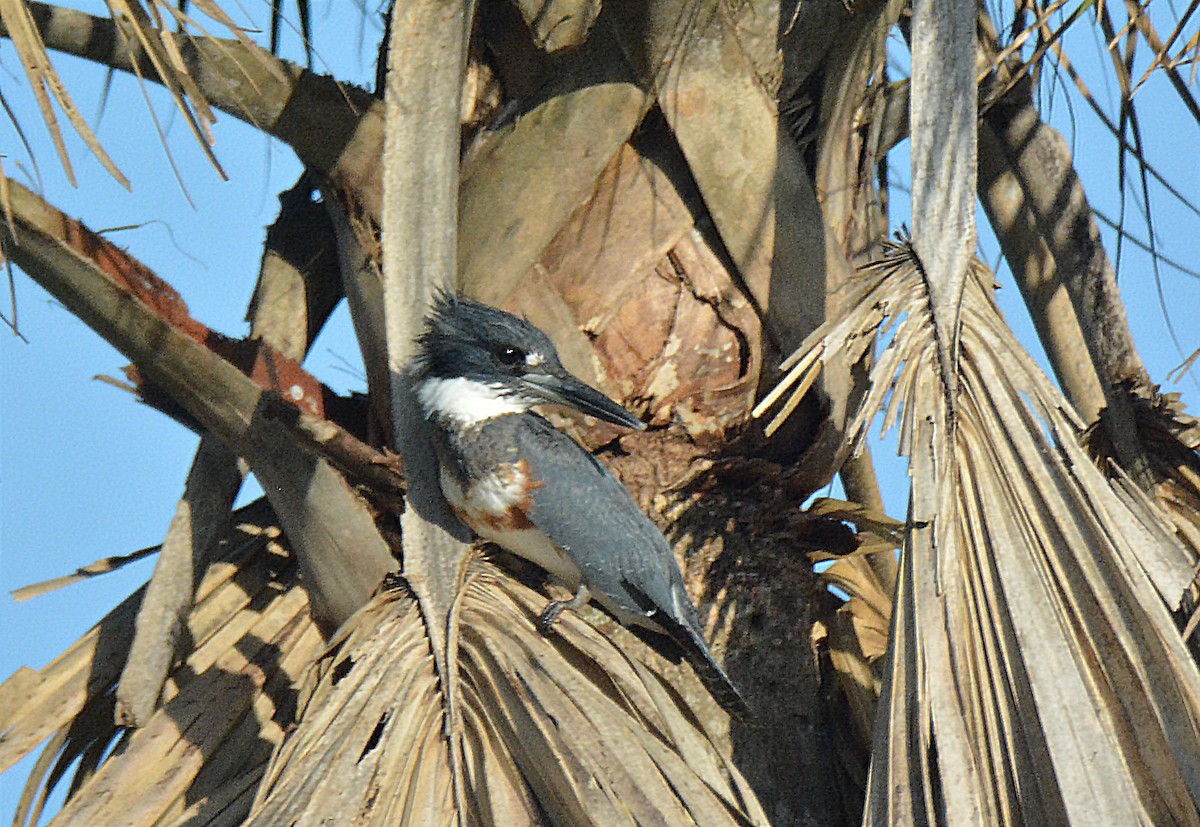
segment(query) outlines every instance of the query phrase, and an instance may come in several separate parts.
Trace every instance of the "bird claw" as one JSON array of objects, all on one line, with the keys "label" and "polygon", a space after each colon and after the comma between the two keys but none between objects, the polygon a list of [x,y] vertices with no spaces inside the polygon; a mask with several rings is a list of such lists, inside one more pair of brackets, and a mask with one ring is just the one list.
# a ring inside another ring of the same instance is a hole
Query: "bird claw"
[{"label": "bird claw", "polygon": [[591,595],[586,585],[581,584],[572,598],[565,600],[551,600],[539,615],[535,623],[541,633],[548,636],[553,630],[553,625],[565,609],[577,610],[589,600]]},{"label": "bird claw", "polygon": [[538,629],[543,635],[548,636],[554,632],[553,625],[567,606],[568,601],[551,600],[539,615],[535,623]]}]

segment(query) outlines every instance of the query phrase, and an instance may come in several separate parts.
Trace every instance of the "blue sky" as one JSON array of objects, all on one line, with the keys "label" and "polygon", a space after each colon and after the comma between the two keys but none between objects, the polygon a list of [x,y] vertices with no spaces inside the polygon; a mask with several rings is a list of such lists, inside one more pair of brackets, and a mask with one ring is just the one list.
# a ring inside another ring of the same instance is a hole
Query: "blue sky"
[{"label": "blue sky", "polygon": [[[172,515],[198,439],[121,391],[92,379],[97,374],[117,374],[126,360],[18,271],[15,275],[20,326],[28,344],[0,331],[0,680],[22,665],[43,666],[150,575],[153,559],[20,605],[7,595],[11,589],[63,574],[102,557],[130,552],[160,542]],[[75,190],[65,181],[9,43],[0,44],[0,84],[34,145],[44,191],[52,202],[97,229],[142,225],[111,236],[180,290],[197,318],[230,335],[246,333],[243,319],[258,267],[265,227],[276,217],[276,193],[291,186],[301,169],[289,151],[225,115],[219,116],[216,151],[232,180],[221,182],[157,88],[149,89],[195,207],[190,206],[173,175],[135,79],[114,75],[97,133],[134,185],[130,194],[118,185],[68,136],[80,184]],[[1168,335],[1150,258],[1127,243],[1119,277],[1134,334],[1152,376],[1168,390],[1180,390],[1193,411],[1200,411],[1200,389],[1193,379],[1168,384],[1166,374],[1183,360]],[[1160,74],[1138,94],[1149,157],[1181,191],[1200,201],[1200,127],[1187,115]],[[1072,110],[1061,91],[1045,99],[1045,110],[1071,143],[1092,204],[1112,216],[1118,214],[1114,143],[1077,101]],[[373,75],[371,50],[358,54],[362,26],[370,45],[379,26],[346,4],[316,7],[318,26],[328,26],[316,49],[342,79],[366,83]],[[362,389],[365,383],[344,309],[317,343],[307,364],[312,372],[337,389]],[[1152,205],[1163,254],[1200,270],[1200,218],[1155,185]],[[1200,279],[1161,267],[1161,287],[1185,355],[1200,346]],[[100,108],[105,73],[80,61],[59,57],[55,60],[84,115],[94,124]],[[1113,112],[1090,29],[1085,26],[1069,45],[1097,97]],[[876,447],[891,512],[902,517],[906,493],[904,471],[890,443]],[[1002,267],[1000,304],[1024,343],[1035,342],[1017,290]],[[0,123],[0,147],[7,173],[29,184],[29,163],[9,123]],[[24,774],[19,769],[0,777],[0,819],[13,812]],[[981,250],[986,261],[996,262],[995,248],[981,214]],[[1147,234],[1131,199],[1129,230],[1144,240]],[[901,153],[895,177],[903,183],[911,178]],[[266,20],[264,5],[249,10],[254,18]],[[1111,231],[1104,229],[1110,255],[1116,249]]]}]

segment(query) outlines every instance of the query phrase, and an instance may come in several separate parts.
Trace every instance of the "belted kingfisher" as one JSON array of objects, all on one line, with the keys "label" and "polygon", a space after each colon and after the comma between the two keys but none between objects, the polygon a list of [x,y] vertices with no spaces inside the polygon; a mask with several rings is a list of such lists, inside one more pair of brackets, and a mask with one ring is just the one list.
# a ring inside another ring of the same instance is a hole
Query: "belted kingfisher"
[{"label": "belted kingfisher", "polygon": [[439,295],[418,342],[415,391],[426,417],[436,425],[441,489],[454,511],[476,534],[539,566],[575,593],[571,600],[549,602],[537,622],[545,634],[564,609],[577,609],[594,597],[625,626],[640,626],[668,635],[679,645],[720,704],[743,719],[748,717],[746,704],[709,649],[674,555],[662,533],[639,509],[624,486],[582,446],[531,410],[544,403],[566,406],[620,426],[642,431],[646,426],[626,410],[565,370],[550,339],[530,322],[473,300],[446,293]]}]

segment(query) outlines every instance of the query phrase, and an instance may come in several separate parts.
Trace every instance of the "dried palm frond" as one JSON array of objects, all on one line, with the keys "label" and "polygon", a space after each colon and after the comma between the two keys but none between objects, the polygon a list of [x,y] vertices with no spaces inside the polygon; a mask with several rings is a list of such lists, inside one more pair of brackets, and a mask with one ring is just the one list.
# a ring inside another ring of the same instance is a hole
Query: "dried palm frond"
[{"label": "dried palm frond", "polygon": [[1112,485],[1088,459],[1079,442],[1083,425],[1017,342],[988,295],[986,274],[976,262],[963,293],[955,428],[948,429],[924,275],[910,247],[892,245],[887,256],[867,272],[867,287],[851,313],[818,329],[791,361],[798,365],[785,379],[779,396],[820,368],[824,352],[863,352],[886,321],[896,326],[872,373],[872,387],[847,436],[858,442],[877,413],[885,409],[884,428],[900,423],[900,449],[912,459],[913,490],[890,651],[869,785],[868,823],[1085,822],[1101,811],[1115,823],[1200,824],[1200,676],[1170,615],[1192,577],[1187,555],[1166,518],[1132,486]]},{"label": "dried palm frond", "polygon": [[[869,750],[877,703],[882,685],[884,661],[893,611],[893,594],[870,570],[856,565],[854,556],[836,560],[822,575],[824,579],[848,596],[848,600],[814,629],[814,640],[826,652],[849,706],[850,716],[862,749]],[[876,523],[874,529],[861,532],[862,544],[857,554],[895,554],[901,532],[888,521],[880,521],[871,516],[853,514],[849,517],[858,521],[861,527],[864,521]],[[828,511],[828,506],[818,500],[808,511]]]},{"label": "dried palm frond", "polygon": [[[839,685],[848,703],[850,716],[858,742],[865,750],[869,750],[882,684],[893,606],[891,597],[877,590],[873,593],[874,601],[855,594],[834,612],[829,619],[820,621],[814,628],[813,640],[827,653]],[[865,580],[857,569],[844,568],[846,577],[834,575],[830,579],[860,582]],[[865,778],[860,778],[857,782],[865,786]]]},{"label": "dried palm frond", "polygon": [[72,573],[52,578],[12,590],[10,594],[15,601],[22,602],[50,593],[85,580],[107,574],[158,552],[162,546],[154,545],[126,554],[105,557],[78,568]]},{"label": "dried palm frond", "polygon": [[[1196,473],[1200,463],[1196,450],[1195,424],[1178,403],[1160,397],[1137,353],[1119,296],[1114,268],[1105,254],[1093,213],[1074,168],[1066,140],[1041,119],[1033,105],[1032,89],[1017,87],[985,115],[981,123],[981,166],[986,187],[982,198],[1064,390],[1089,427],[1085,442],[1104,472],[1124,485],[1118,465],[1171,517],[1195,564],[1200,547],[1195,507],[1200,501]],[[1111,122],[1096,103],[1059,44],[1055,43],[1055,58],[1118,141],[1122,159],[1129,154],[1141,170],[1146,216],[1151,216],[1146,184],[1150,176],[1163,180],[1143,154],[1130,72],[1138,38],[1144,36],[1154,51],[1156,65],[1163,59],[1164,49],[1144,9],[1126,3],[1130,21],[1116,33],[1110,7],[1099,10],[1101,28],[1107,32],[1121,97],[1120,126]],[[988,15],[980,13],[981,48],[985,54],[999,53],[999,37]],[[1157,253],[1152,221],[1148,243],[1143,245],[1156,262],[1171,263]],[[990,61],[1001,79],[1007,76],[1000,57]],[[1194,103],[1185,90],[1184,103],[1197,115]],[[1121,220],[1108,222],[1124,236]],[[1045,14],[1026,31],[1045,24]],[[1125,141],[1125,131],[1131,130],[1133,145]],[[1168,190],[1188,204],[1168,183]],[[1125,39],[1123,56],[1117,41]]]},{"label": "dried palm frond", "polygon": [[13,43],[42,113],[67,178],[74,184],[75,176],[47,87],[70,122],[88,147],[111,175],[125,187],[129,187],[129,182],[104,150],[99,141],[76,107],[51,62],[29,5],[23,0],[1,0],[0,5],[0,24]]},{"label": "dried palm frond", "polygon": [[[1184,545],[1190,550],[1192,561],[1200,557],[1200,421],[1186,412],[1177,394],[1160,394],[1155,390],[1129,387],[1129,393],[1137,419],[1138,433],[1147,446],[1156,483],[1151,493],[1155,504],[1167,515]],[[1118,484],[1125,483],[1109,458],[1114,454],[1105,431],[1094,424],[1085,432],[1085,444],[1089,453],[1104,472],[1116,477]],[[1200,579],[1191,583],[1184,598],[1180,616],[1185,638],[1191,638],[1200,620]]]},{"label": "dried palm frond", "polygon": [[[702,722],[711,718],[683,699],[705,696],[694,687],[675,687],[660,666],[630,657],[629,633],[591,609],[585,618],[567,612],[548,639],[533,624],[546,598],[482,561],[474,560],[455,610],[458,660],[451,665],[459,689],[465,796],[470,818],[484,824],[766,824],[766,818],[729,756],[715,746],[721,739]],[[449,771],[451,742],[444,735],[444,708],[416,600],[404,589],[383,592],[351,619],[321,663],[319,679],[304,703],[303,721],[284,743],[265,779],[250,824],[270,825],[326,819],[339,824],[453,824],[466,814],[458,812]],[[685,666],[680,679],[690,684],[698,680]]]},{"label": "dried palm frond", "polygon": [[[220,174],[225,175],[212,150],[212,124],[215,119],[204,93],[190,71],[184,51],[193,29],[209,40],[208,33],[196,20],[171,3],[160,0],[109,0],[108,6],[115,29],[111,51],[142,78],[163,84],[207,157]],[[130,183],[113,162],[77,108],[48,55],[45,31],[54,30],[56,40],[66,40],[76,45],[89,42],[88,16],[46,4],[11,0],[0,0],[0,30],[13,41],[68,179],[74,184],[75,176],[53,105],[57,104],[89,149],[115,179],[128,188]],[[250,56],[263,55],[261,62],[267,70],[282,79],[282,72],[264,51],[254,45],[243,29],[213,0],[198,0],[194,6],[231,34]],[[170,30],[171,22],[178,24],[180,32]]]},{"label": "dried palm frond", "polygon": [[37,823],[48,794],[60,783],[78,758],[66,803],[55,824],[237,824],[244,818],[272,750],[294,718],[296,686],[325,645],[309,615],[305,591],[297,584],[296,561],[277,544],[269,511],[261,501],[240,512],[244,523],[229,533],[199,589],[186,627],[193,644],[189,657],[173,667],[159,708],[140,730],[127,730],[113,723],[114,690],[132,642],[133,622],[145,590],[138,590],[57,659],[40,671],[21,669],[0,687],[0,769],[6,769],[49,739],[28,781],[13,824]]},{"label": "dried palm frond", "polygon": [[[408,504],[398,520],[403,538],[403,577],[425,624],[416,623],[419,652],[431,654],[440,693],[430,690],[435,702],[424,709],[444,713],[450,771],[432,783],[439,788],[448,780],[461,824],[466,825],[461,713],[456,668],[454,609],[458,603],[469,552],[470,533],[452,516],[440,490],[432,429],[417,403],[411,367],[418,336],[437,291],[455,291],[458,277],[459,147],[464,80],[475,9],[475,0],[419,0],[393,7],[387,44],[387,73],[384,93],[386,132],[382,153],[381,270],[388,386],[372,389],[391,398],[391,440],[405,462]],[[435,774],[441,762],[427,761],[418,766],[418,774]]]},{"label": "dried palm frond", "polygon": [[820,497],[804,511],[807,518],[844,520],[855,523],[857,548],[849,554],[841,555],[811,551],[808,557],[814,561],[834,560],[833,564],[819,574],[826,581],[849,598],[816,624],[813,633],[814,642],[825,652],[848,703],[850,717],[862,751],[869,750],[877,703],[880,693],[892,614],[894,584],[890,589],[871,569],[858,564],[865,555],[885,554],[893,559],[904,538],[904,524],[863,505]]}]

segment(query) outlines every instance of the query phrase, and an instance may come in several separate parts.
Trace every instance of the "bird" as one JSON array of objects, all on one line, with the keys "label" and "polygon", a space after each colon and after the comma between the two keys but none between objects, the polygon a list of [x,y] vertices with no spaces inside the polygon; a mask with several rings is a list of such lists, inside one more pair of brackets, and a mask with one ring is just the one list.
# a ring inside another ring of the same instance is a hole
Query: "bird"
[{"label": "bird", "polygon": [[551,600],[537,618],[537,627],[546,635],[564,610],[576,610],[594,598],[625,627],[640,627],[672,638],[720,705],[740,720],[750,717],[745,700],[710,650],[671,547],[656,525],[640,510],[623,484],[584,447],[533,410],[544,404],[564,406],[618,426],[640,431],[647,427],[640,419],[566,370],[550,338],[526,319],[448,291],[437,294],[418,340],[413,364],[415,397],[426,419],[432,423],[442,492],[457,517],[479,537],[537,565],[574,594],[569,600]]}]

